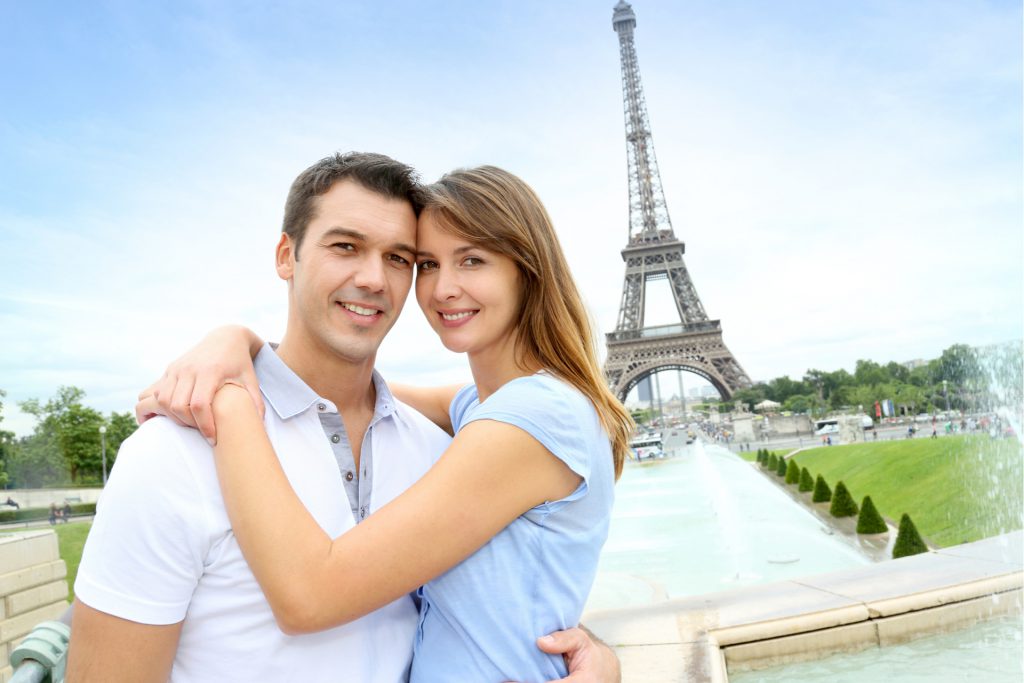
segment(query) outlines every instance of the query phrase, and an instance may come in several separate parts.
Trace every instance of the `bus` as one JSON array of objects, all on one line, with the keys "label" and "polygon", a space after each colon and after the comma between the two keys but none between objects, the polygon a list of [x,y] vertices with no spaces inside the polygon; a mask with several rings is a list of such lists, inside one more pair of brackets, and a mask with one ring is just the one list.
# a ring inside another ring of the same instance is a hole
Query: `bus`
[{"label": "bus", "polygon": [[654,432],[637,435],[630,440],[630,446],[637,460],[665,457],[662,448],[662,438],[660,433]]},{"label": "bus", "polygon": [[818,436],[823,436],[837,434],[839,433],[839,420],[835,418],[818,419],[815,423],[815,430],[814,434]]}]

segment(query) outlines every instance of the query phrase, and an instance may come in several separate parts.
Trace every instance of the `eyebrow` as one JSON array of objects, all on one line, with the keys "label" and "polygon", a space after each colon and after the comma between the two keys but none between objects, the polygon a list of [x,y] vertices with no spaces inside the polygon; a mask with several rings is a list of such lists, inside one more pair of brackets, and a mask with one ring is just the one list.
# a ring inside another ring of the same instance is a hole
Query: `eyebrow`
[{"label": "eyebrow", "polygon": [[[484,249],[475,245],[466,245],[461,247],[456,248],[453,253],[457,255],[476,249]],[[437,258],[431,252],[425,251],[417,251],[419,252],[414,252],[418,258],[422,257]]]},{"label": "eyebrow", "polygon": [[339,227],[336,226],[329,229],[323,233],[322,238],[325,239],[335,237],[347,237],[362,241],[366,241],[367,237],[365,234],[351,229]]},{"label": "eyebrow", "polygon": [[[334,226],[323,233],[322,239],[327,239],[341,237],[347,237],[358,241],[367,242],[367,235],[356,230]],[[397,251],[406,252],[413,255],[417,253],[415,247],[403,242],[399,242],[391,245],[389,251]]]}]

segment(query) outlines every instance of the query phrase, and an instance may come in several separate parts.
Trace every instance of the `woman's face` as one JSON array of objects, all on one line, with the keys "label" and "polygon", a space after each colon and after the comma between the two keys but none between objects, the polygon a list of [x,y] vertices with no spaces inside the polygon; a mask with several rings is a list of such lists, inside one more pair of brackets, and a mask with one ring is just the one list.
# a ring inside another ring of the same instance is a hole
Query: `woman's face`
[{"label": "woman's face", "polygon": [[439,228],[430,211],[425,211],[419,219],[416,294],[419,305],[446,348],[452,351],[479,354],[486,352],[513,354],[522,285],[518,268],[510,258],[478,247]]}]

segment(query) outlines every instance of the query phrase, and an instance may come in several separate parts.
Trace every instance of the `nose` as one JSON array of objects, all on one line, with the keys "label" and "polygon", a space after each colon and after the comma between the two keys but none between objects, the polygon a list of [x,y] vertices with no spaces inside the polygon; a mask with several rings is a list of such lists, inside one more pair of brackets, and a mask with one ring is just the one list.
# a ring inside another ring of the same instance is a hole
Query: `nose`
[{"label": "nose", "polygon": [[383,260],[378,258],[370,257],[361,260],[357,272],[355,273],[354,282],[357,287],[373,292],[380,292],[385,288],[386,280]]},{"label": "nose", "polygon": [[439,302],[450,301],[457,299],[461,291],[456,273],[451,269],[439,267],[435,275],[434,281],[433,296]]}]

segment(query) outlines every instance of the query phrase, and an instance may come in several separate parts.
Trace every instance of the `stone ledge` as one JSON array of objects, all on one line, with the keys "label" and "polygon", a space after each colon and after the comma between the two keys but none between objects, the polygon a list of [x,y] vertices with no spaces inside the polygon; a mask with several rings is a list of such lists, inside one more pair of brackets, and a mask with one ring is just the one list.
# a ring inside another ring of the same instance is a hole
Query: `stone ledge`
[{"label": "stone ledge", "polygon": [[[818,658],[829,654],[902,642],[921,635],[949,630],[997,615],[1022,613],[1024,572],[1018,559],[1024,552],[1024,532],[1015,532],[999,537],[870,566],[721,593],[678,599],[650,606],[588,613],[583,620],[597,635],[616,648],[622,660],[624,680],[652,682],[687,680],[696,683],[724,683],[727,679],[724,662],[747,669]],[[647,652],[653,658],[649,667],[639,652]]]}]

